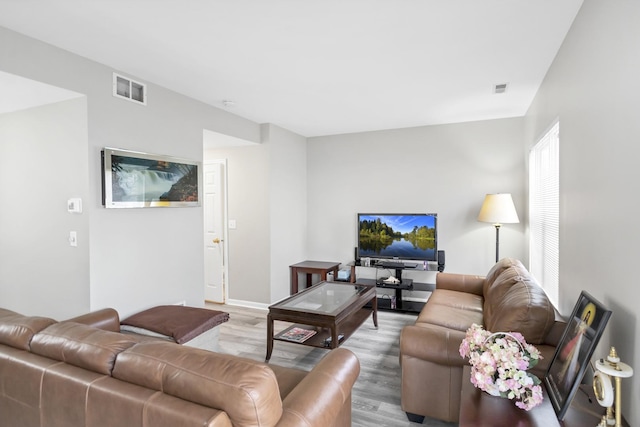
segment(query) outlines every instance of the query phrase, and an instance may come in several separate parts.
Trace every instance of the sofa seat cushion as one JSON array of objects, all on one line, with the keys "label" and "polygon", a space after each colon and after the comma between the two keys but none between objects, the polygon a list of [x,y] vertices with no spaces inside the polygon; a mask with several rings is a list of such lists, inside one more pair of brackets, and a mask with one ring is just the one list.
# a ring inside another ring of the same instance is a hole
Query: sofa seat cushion
[{"label": "sofa seat cushion", "polygon": [[432,304],[428,303],[419,315],[416,321],[417,326],[422,323],[440,326],[451,329],[465,332],[473,323],[482,324],[483,320],[483,313],[473,310],[469,310],[438,304]]},{"label": "sofa seat cushion", "polygon": [[189,347],[180,346],[168,342],[158,341],[140,343],[121,353],[118,357],[112,374],[114,378],[166,393],[173,396],[209,407],[221,409],[227,413],[234,426],[274,426],[282,415],[283,408],[276,376],[269,366],[263,363],[235,356],[207,351]]},{"label": "sofa seat cushion", "polygon": [[547,335],[555,323],[555,309],[543,290],[532,277],[519,277],[515,284],[513,284],[500,300],[494,303],[491,315],[485,314],[485,329],[494,332],[508,332],[515,331],[520,332],[528,343],[536,345],[544,343]]},{"label": "sofa seat cushion", "polygon": [[435,289],[429,297],[429,304],[438,304],[450,307],[479,312],[482,313],[483,309],[483,297],[474,294],[444,289]]}]

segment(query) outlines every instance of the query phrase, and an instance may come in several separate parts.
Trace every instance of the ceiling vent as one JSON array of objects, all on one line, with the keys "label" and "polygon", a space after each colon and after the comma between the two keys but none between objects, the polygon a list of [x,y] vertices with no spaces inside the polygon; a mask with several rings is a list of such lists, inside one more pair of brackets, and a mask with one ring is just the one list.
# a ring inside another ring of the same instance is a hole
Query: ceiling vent
[{"label": "ceiling vent", "polygon": [[507,83],[503,83],[501,84],[496,84],[494,87],[494,93],[497,94],[501,94],[506,92],[508,84]]},{"label": "ceiling vent", "polygon": [[141,104],[146,105],[147,90],[145,84],[134,81],[127,77],[118,74],[114,72],[113,75],[113,96]]}]

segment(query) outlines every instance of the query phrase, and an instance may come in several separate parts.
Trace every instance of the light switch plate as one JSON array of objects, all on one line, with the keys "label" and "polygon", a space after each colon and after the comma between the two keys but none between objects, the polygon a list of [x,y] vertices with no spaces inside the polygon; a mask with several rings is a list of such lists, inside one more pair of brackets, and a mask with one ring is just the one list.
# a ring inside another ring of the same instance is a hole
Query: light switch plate
[{"label": "light switch plate", "polygon": [[70,198],[72,199],[68,199],[68,212],[71,213],[81,213],[82,211],[82,200],[79,198]]}]

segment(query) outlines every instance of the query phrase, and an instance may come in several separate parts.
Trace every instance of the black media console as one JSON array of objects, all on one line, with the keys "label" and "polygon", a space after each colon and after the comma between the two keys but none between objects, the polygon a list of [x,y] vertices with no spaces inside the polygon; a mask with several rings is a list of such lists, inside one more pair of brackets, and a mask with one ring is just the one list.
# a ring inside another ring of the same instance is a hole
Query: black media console
[{"label": "black media console", "polygon": [[[380,260],[368,266],[361,265],[359,262],[353,262],[349,264],[351,267],[351,281],[356,283],[374,285],[379,288],[396,290],[394,295],[382,294],[377,296],[378,309],[383,310],[390,310],[411,313],[419,313],[424,306],[425,302],[413,301],[408,301],[403,299],[403,291],[425,291],[429,292],[435,290],[435,284],[414,282],[414,279],[402,278],[402,272],[405,270],[430,271],[438,271],[437,263],[427,263],[426,268],[422,262],[417,262],[406,261],[402,262],[394,261],[384,261]],[[394,270],[397,283],[392,283],[384,278],[372,279],[364,278],[356,279],[356,267],[375,268],[381,270]]]}]

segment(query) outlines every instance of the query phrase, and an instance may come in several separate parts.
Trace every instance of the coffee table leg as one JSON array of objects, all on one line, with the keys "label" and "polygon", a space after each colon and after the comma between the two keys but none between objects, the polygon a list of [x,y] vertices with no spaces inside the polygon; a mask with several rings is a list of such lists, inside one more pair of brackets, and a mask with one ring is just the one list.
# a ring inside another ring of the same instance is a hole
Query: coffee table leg
[{"label": "coffee table leg", "polygon": [[337,348],[339,345],[339,340],[338,336],[337,327],[338,326],[334,325],[331,328],[331,332],[332,340],[330,348]]},{"label": "coffee table leg", "polygon": [[378,326],[377,316],[378,310],[378,301],[377,296],[374,296],[373,301],[372,299],[372,304],[373,314],[372,312],[373,321],[374,325],[377,330]]},{"label": "coffee table leg", "polygon": [[274,345],[273,332],[274,323],[273,319],[270,314],[268,314],[267,319],[267,350],[266,357],[265,361],[268,362],[269,361],[272,354],[273,346]]},{"label": "coffee table leg", "polygon": [[291,281],[290,286],[290,294],[293,295],[297,293],[298,291],[298,272],[297,268],[293,267],[290,267],[290,272],[291,276],[290,281]]},{"label": "coffee table leg", "polygon": [[306,289],[310,288],[312,286],[312,282],[313,276],[312,278],[312,273],[308,272],[309,273],[306,273]]}]

